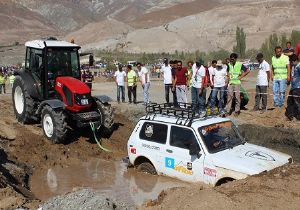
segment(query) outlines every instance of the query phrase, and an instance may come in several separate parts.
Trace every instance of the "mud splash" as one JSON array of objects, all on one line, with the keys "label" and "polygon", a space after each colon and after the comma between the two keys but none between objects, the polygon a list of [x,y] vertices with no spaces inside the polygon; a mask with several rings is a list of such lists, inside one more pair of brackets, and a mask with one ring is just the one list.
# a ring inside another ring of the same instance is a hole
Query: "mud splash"
[{"label": "mud splash", "polygon": [[91,161],[66,167],[57,166],[46,170],[36,170],[30,180],[30,188],[37,198],[44,201],[52,197],[83,188],[92,188],[98,192],[122,201],[136,205],[142,205],[147,200],[152,199],[156,199],[163,189],[164,190],[175,187],[183,187],[189,184],[174,179],[161,176],[154,176],[137,172],[133,169],[127,169],[126,164],[121,161],[113,162],[97,159]]}]

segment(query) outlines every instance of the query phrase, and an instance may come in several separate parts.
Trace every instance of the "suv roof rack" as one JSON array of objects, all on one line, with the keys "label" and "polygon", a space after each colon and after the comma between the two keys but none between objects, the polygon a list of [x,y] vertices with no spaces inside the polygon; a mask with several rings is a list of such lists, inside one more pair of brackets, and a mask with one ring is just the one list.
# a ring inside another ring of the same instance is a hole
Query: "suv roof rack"
[{"label": "suv roof rack", "polygon": [[[156,103],[151,103],[146,106],[146,110],[147,116],[146,114],[146,119],[150,120],[154,120],[157,114],[168,116],[172,116],[177,117],[176,125],[177,124],[191,126],[193,120],[196,119],[205,119],[205,117],[201,117],[198,115],[196,115],[192,108],[192,104],[190,103],[178,103],[176,106],[172,103],[164,103],[160,104]],[[151,117],[152,115],[152,119],[150,119]]]}]

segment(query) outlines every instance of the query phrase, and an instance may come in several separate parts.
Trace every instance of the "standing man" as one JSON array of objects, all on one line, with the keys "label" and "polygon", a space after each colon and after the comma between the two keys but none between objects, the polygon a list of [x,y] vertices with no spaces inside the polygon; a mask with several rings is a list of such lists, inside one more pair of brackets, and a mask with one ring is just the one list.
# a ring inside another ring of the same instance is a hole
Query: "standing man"
[{"label": "standing man", "polygon": [[125,101],[125,82],[126,74],[123,70],[123,66],[121,64],[118,66],[118,70],[117,70],[114,75],[115,79],[115,82],[117,86],[117,100],[119,104],[120,102],[120,91],[121,93],[121,97],[123,104]]},{"label": "standing man", "polygon": [[133,97],[133,103],[136,104],[136,96],[137,80],[137,76],[135,71],[133,70],[131,65],[127,65],[127,81],[128,97],[130,105],[132,102],[132,95]]},{"label": "standing man", "polygon": [[2,71],[0,71],[0,94],[2,94],[2,88],[3,90],[4,95],[6,93],[5,88],[5,77]]},{"label": "standing man", "polygon": [[217,102],[217,97],[219,92],[220,93],[220,97],[218,102],[218,106],[220,114],[224,114],[224,99],[225,87],[226,87],[228,82],[227,79],[227,69],[226,65],[223,65],[222,60],[218,60],[216,65],[216,69],[212,72],[212,86],[214,87],[212,91],[211,102],[211,106],[212,114],[214,114],[214,108]]},{"label": "standing man", "polygon": [[290,41],[286,43],[286,49],[283,50],[284,55],[288,56],[290,61],[292,55],[295,54],[295,51],[292,46]]},{"label": "standing man", "polygon": [[149,71],[144,65],[143,67],[141,63],[137,63],[137,68],[139,72],[141,85],[142,85],[144,98],[144,105],[146,106],[150,103],[149,96],[150,80],[150,76]]},{"label": "standing man", "polygon": [[192,69],[192,88],[191,86],[192,103],[193,113],[198,114],[202,117],[204,117],[206,113],[205,108],[205,100],[203,96],[204,86],[204,80],[206,72],[206,71],[205,67],[198,62],[197,62],[193,64]]},{"label": "standing man", "polygon": [[248,68],[240,62],[237,61],[238,56],[236,53],[232,53],[230,56],[229,71],[228,80],[229,78],[228,93],[228,97],[226,106],[226,110],[227,114],[231,115],[231,110],[233,98],[235,96],[236,101],[235,108],[235,114],[233,115],[238,116],[240,113],[240,106],[241,100],[240,96],[241,80],[244,77],[250,72]]},{"label": "standing man", "polygon": [[[163,63],[164,61],[164,63],[161,68],[161,70],[160,70],[164,79],[165,93],[165,97],[166,103],[169,103],[169,92],[172,91],[172,69],[171,66],[170,66],[167,58],[164,58]],[[173,97],[173,104],[174,102],[174,96]],[[172,92],[173,94],[174,95],[174,93]]]},{"label": "standing man", "polygon": [[[179,104],[180,107],[180,103],[187,103],[187,81],[188,83],[187,74],[188,76],[187,68],[183,67],[182,66],[182,61],[177,61],[177,67],[175,76],[175,80],[173,86],[173,92],[176,88],[177,101]],[[181,105],[182,108],[185,106]]]},{"label": "standing man", "polygon": [[291,88],[287,102],[287,106],[285,114],[288,119],[288,120],[292,120],[294,117],[298,120],[300,120],[300,67],[299,58],[296,56],[298,55],[292,55],[291,58],[292,63],[291,63],[294,67],[294,74],[291,83]]},{"label": "standing man", "polygon": [[256,58],[259,64],[259,71],[257,77],[256,93],[255,98],[255,105],[253,109],[253,111],[258,111],[260,106],[260,102],[262,99],[262,105],[261,110],[262,113],[266,111],[267,107],[267,88],[269,87],[270,73],[270,65],[263,59],[263,55],[264,54],[260,53],[258,54],[257,54]]},{"label": "standing man", "polygon": [[282,107],[284,106],[285,96],[286,87],[287,83],[291,80],[291,75],[289,57],[283,54],[282,53],[282,48],[278,46],[275,49],[275,56],[272,57],[272,73],[273,73],[271,78],[273,82],[273,87],[274,103],[274,107]]},{"label": "standing man", "polygon": [[13,86],[13,82],[14,84],[15,77],[13,73],[9,73],[9,82],[12,89]]},{"label": "standing man", "polygon": [[216,70],[217,61],[215,60],[214,59],[211,63],[211,65],[208,69],[209,73],[209,81],[207,89],[207,95],[208,93],[207,98],[208,96],[207,104],[212,108],[213,108],[210,103],[211,102],[212,94],[212,90],[214,89],[213,82],[213,78],[212,80],[213,75]]}]

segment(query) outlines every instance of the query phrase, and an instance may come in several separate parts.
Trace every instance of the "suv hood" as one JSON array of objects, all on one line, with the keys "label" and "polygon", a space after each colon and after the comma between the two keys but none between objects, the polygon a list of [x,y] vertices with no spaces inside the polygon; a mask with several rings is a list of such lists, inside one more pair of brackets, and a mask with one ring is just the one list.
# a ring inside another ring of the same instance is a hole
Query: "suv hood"
[{"label": "suv hood", "polygon": [[268,171],[288,163],[291,156],[274,150],[259,146],[247,143],[243,144],[245,145],[240,145],[233,148],[234,149],[229,149],[212,154],[211,155],[212,160],[216,167],[224,168],[227,169],[247,174],[248,175],[252,175],[260,173],[264,171]]}]

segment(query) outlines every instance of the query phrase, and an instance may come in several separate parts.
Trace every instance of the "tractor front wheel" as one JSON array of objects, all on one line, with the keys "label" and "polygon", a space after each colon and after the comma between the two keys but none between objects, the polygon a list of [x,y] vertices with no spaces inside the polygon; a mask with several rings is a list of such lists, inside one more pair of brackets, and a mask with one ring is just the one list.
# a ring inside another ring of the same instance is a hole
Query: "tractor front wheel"
[{"label": "tractor front wheel", "polygon": [[102,103],[99,101],[97,101],[97,107],[98,111],[101,116],[101,132],[105,135],[110,135],[113,131],[114,122],[113,117],[113,113],[111,105],[107,103]]},{"label": "tractor front wheel", "polygon": [[50,107],[51,106],[46,105],[42,110],[41,120],[42,122],[42,126],[44,134],[47,138],[48,139],[54,143],[63,143],[66,137],[67,133],[67,126],[65,114],[64,115],[63,110],[55,110]]}]

